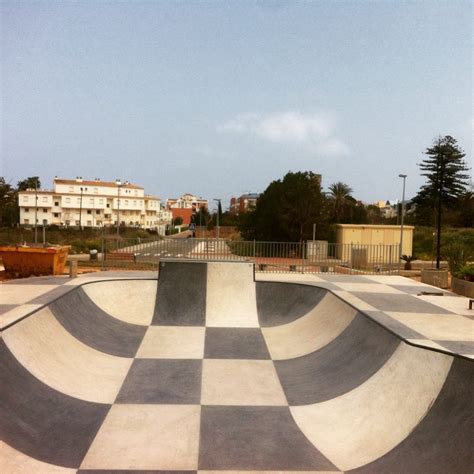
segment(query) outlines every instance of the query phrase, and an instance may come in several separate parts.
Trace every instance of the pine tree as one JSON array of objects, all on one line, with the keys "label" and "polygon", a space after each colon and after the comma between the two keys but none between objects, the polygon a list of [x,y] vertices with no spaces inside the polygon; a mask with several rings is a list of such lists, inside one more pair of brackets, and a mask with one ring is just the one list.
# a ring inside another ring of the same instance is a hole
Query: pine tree
[{"label": "pine tree", "polygon": [[469,175],[466,173],[469,169],[464,161],[465,153],[459,146],[454,138],[448,135],[444,137],[439,137],[434,140],[432,146],[426,149],[425,153],[428,157],[419,164],[421,175],[427,178],[427,182],[423,185],[414,200],[415,203],[422,208],[433,209],[436,213],[437,234],[436,255],[436,268],[440,268],[441,227],[442,221],[443,207],[451,207],[466,190],[468,183]]}]

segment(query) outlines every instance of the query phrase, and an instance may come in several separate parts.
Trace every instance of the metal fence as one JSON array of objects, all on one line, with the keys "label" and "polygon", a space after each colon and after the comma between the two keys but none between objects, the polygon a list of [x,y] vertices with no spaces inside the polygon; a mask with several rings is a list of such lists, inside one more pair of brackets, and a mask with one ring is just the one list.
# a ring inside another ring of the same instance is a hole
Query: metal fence
[{"label": "metal fence", "polygon": [[399,245],[375,245],[333,244],[322,241],[290,242],[235,241],[219,239],[198,239],[192,238],[184,239],[167,238],[154,240],[132,239],[103,239],[101,257],[103,268],[157,269],[161,258],[210,261],[241,261],[255,263],[257,272],[339,273],[344,274],[388,274],[397,273],[399,269]]}]

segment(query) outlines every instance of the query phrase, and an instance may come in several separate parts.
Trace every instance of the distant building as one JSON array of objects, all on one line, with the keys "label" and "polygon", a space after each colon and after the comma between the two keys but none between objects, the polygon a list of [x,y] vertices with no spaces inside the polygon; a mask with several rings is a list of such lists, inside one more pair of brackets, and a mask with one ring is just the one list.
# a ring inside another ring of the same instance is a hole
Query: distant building
[{"label": "distant building", "polygon": [[158,197],[145,194],[144,188],[128,182],[108,182],[97,179],[91,180],[54,178],[52,190],[40,190],[30,189],[19,192],[20,220],[20,225],[34,225],[36,215],[36,222],[40,225],[75,226],[97,227],[108,226],[116,226],[119,220],[121,225],[138,227],[162,232],[171,219],[162,208]]},{"label": "distant building", "polygon": [[398,215],[398,211],[399,201],[397,200],[388,200],[386,201],[377,201],[373,204],[380,209],[380,213],[381,217],[386,218],[390,218],[397,217]]},{"label": "distant building", "polygon": [[181,217],[184,225],[190,224],[192,215],[201,209],[208,209],[208,200],[199,197],[199,198],[189,193],[186,193],[178,198],[171,198],[167,199],[166,204],[166,209],[172,213],[173,220],[177,218],[177,217]]},{"label": "distant building", "polygon": [[256,193],[247,193],[249,194],[244,194],[239,197],[232,197],[230,201],[230,213],[237,215],[250,211],[256,207],[257,200],[260,194]]}]

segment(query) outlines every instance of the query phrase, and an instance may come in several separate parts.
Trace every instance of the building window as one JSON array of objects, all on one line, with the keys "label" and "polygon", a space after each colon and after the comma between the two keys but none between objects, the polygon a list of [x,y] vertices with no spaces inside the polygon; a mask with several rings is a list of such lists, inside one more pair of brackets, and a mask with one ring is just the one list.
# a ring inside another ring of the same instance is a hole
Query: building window
[{"label": "building window", "polygon": [[110,208],[110,204],[108,202],[106,206],[108,208]]},{"label": "building window", "polygon": [[129,202],[126,198],[125,202],[125,206],[128,206]]},{"label": "building window", "polygon": [[87,214],[92,214],[92,211],[91,210],[87,210]]},{"label": "building window", "polygon": [[23,195],[22,198],[23,202],[28,202],[29,198],[27,195]]},{"label": "building window", "polygon": [[48,224],[48,220],[47,219],[43,219],[42,223],[43,225],[47,225]]},{"label": "building window", "polygon": [[29,219],[24,219],[24,224],[29,224]]},{"label": "building window", "polygon": [[99,204],[103,205],[103,201],[104,202],[102,198],[100,199],[99,200]]},{"label": "building window", "polygon": [[75,221],[77,227],[78,226],[80,225],[80,221],[78,220]]},{"label": "building window", "polygon": [[68,197],[66,199],[66,204],[70,204],[71,203],[71,199],[72,198]]},{"label": "building window", "polygon": [[55,201],[54,204],[55,206],[59,206],[59,201]]},{"label": "building window", "polygon": [[92,199],[89,199],[89,203],[92,205],[94,205],[94,198],[90,198]]},{"label": "building window", "polygon": [[100,212],[100,210],[96,210],[96,214],[99,215],[100,215],[101,210]]},{"label": "building window", "polygon": [[66,220],[65,222],[66,226],[69,226],[70,224],[70,220]]},{"label": "building window", "polygon": [[81,198],[77,198],[76,200],[78,205],[79,204],[81,203]]},{"label": "building window", "polygon": [[97,220],[96,223],[99,227],[100,226],[102,225],[102,221],[101,220]]},{"label": "building window", "polygon": [[69,187],[69,192],[74,192],[74,187],[72,186]]},{"label": "building window", "polygon": [[93,189],[94,193],[94,194],[98,194],[98,188],[96,187]]},{"label": "building window", "polygon": [[42,202],[45,203],[49,202],[48,201],[48,197],[47,196],[43,196],[42,198]]},{"label": "building window", "polygon": [[59,213],[55,213],[53,214],[55,218],[58,218],[59,217]]},{"label": "building window", "polygon": [[43,213],[47,213],[48,211],[48,209],[43,209]]},{"label": "building window", "polygon": [[25,212],[29,212],[29,208],[25,208],[24,210]]},{"label": "building window", "polygon": [[88,227],[92,226],[92,221],[88,220],[87,222],[87,226],[90,226]]}]

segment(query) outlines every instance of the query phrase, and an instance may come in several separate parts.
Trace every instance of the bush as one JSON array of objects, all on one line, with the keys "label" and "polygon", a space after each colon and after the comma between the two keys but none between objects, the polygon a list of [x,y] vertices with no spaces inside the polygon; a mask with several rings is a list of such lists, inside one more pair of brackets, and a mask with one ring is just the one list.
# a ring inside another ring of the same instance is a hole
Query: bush
[{"label": "bush", "polygon": [[461,268],[466,265],[472,256],[470,252],[471,247],[468,247],[464,241],[460,239],[455,239],[443,246],[442,253],[443,257],[448,261],[449,270],[450,270],[452,274],[457,274]]},{"label": "bush", "polygon": [[470,263],[472,264],[466,264],[461,266],[455,275],[457,278],[464,279],[470,281],[474,281],[474,264]]}]

